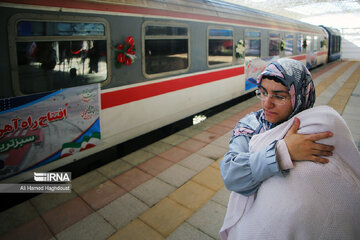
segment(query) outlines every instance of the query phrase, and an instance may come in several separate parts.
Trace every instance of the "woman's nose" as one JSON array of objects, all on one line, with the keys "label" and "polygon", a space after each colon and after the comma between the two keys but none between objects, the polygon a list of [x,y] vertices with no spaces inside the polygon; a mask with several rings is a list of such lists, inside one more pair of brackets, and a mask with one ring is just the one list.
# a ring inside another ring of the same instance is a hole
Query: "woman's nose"
[{"label": "woman's nose", "polygon": [[274,106],[274,105],[270,97],[266,97],[263,101],[262,99],[263,103],[263,104],[266,108],[270,108]]}]

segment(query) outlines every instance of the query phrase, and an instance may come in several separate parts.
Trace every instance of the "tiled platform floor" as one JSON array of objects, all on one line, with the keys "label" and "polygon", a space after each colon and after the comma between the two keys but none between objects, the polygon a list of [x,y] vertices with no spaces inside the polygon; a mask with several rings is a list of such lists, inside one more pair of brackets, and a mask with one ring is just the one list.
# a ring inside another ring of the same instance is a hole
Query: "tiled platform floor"
[{"label": "tiled platform floor", "polygon": [[[69,194],[42,194],[0,213],[0,239],[137,239],[162,239],[177,240],[194,239],[199,240],[219,239],[218,232],[222,224],[226,209],[229,193],[225,188],[221,179],[218,162],[226,151],[232,129],[241,117],[260,108],[260,103],[256,98],[252,98],[207,119],[203,122],[185,129],[73,180],[72,184],[73,192]],[[360,83],[360,62],[335,62],[314,71],[313,75],[318,94],[316,105],[328,104],[341,113],[348,124],[358,146],[360,145]]]}]

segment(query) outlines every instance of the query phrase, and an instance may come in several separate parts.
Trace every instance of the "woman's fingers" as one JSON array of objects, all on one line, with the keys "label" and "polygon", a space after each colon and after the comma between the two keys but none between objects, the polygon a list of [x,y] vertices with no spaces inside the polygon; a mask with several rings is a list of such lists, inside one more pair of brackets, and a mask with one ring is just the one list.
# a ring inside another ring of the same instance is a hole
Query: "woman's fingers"
[{"label": "woman's fingers", "polygon": [[328,159],[317,156],[314,156],[313,154],[312,158],[309,159],[310,161],[322,163],[327,163],[330,161]]},{"label": "woman's fingers", "polygon": [[331,156],[334,154],[330,151],[315,150],[313,150],[312,153],[312,155],[321,156]]},{"label": "woman's fingers", "polygon": [[333,136],[333,133],[331,132],[320,132],[322,133],[309,134],[307,135],[308,139],[309,140],[315,142],[313,141],[317,141],[323,139],[329,138]]},{"label": "woman's fingers", "polygon": [[294,120],[293,124],[288,131],[287,134],[291,135],[292,134],[296,134],[298,130],[300,125],[300,121],[299,119],[295,117]]},{"label": "woman's fingers", "polygon": [[324,152],[332,152],[334,150],[334,146],[330,145],[323,144],[317,143],[313,143],[312,148],[312,149],[317,150]]}]

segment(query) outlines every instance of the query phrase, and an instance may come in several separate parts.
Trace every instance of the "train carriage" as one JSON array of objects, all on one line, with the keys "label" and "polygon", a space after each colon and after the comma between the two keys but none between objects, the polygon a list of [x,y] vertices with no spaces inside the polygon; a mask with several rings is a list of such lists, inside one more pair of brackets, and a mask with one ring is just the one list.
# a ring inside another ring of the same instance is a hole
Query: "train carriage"
[{"label": "train carriage", "polygon": [[[0,2],[1,34],[1,58],[2,86],[0,90],[2,101],[6,99],[96,84],[100,84],[99,97],[99,112],[101,140],[91,149],[73,154],[66,154],[67,157],[57,160],[57,167],[86,157],[190,116],[254,91],[256,86],[248,81],[249,71],[258,72],[264,62],[283,57],[297,59],[312,68],[328,61],[329,35],[323,28],[220,1],[158,1],[154,0],[138,1],[54,1],[8,0]],[[41,165],[43,158],[20,171]],[[56,131],[60,131],[68,125],[57,125]],[[48,163],[46,171],[54,168]],[[5,130],[4,124],[0,129]]]},{"label": "train carriage", "polygon": [[339,30],[338,29],[322,26],[321,27],[327,32],[329,41],[328,50],[328,57],[329,61],[333,61],[337,60],[341,58],[341,34]]}]

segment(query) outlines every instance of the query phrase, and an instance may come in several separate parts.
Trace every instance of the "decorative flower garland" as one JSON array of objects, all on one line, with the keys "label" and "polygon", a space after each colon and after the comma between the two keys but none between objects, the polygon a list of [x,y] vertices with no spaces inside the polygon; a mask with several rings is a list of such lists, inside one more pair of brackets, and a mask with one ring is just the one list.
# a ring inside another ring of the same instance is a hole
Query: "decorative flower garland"
[{"label": "decorative flower garland", "polygon": [[303,40],[303,45],[302,46],[305,50],[307,47],[307,41],[305,40]]},{"label": "decorative flower garland", "polygon": [[126,39],[125,44],[119,44],[116,48],[115,52],[116,58],[116,65],[117,67],[121,67],[122,64],[125,64],[126,66],[130,65],[134,62],[136,57],[135,54],[135,47],[134,40],[132,36],[128,36]]},{"label": "decorative flower garland", "polygon": [[244,58],[245,46],[245,44],[243,40],[239,40],[236,46],[236,55],[235,53],[236,58]]},{"label": "decorative flower garland", "polygon": [[285,41],[283,40],[281,40],[280,45],[280,50],[283,51],[284,51],[285,47]]},{"label": "decorative flower garland", "polygon": [[320,47],[322,48],[326,46],[327,44],[326,37],[324,40],[320,41]]}]

